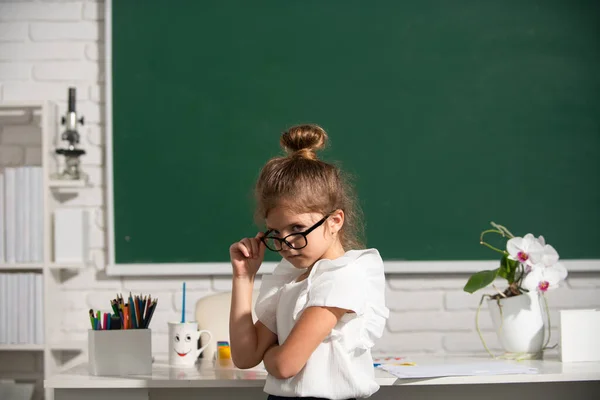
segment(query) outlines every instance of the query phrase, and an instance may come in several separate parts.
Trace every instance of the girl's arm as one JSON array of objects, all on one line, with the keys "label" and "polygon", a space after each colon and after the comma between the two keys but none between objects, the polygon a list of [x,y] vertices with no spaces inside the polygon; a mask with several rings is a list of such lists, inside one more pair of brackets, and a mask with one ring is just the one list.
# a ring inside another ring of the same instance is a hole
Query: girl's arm
[{"label": "girl's arm", "polygon": [[229,329],[232,358],[234,364],[239,368],[244,369],[251,368],[259,364],[262,360],[266,350],[275,343],[277,343],[277,335],[269,330],[266,326],[259,321],[253,324],[251,311],[252,305],[252,294],[254,281],[254,277],[233,277],[232,300],[231,304]]},{"label": "girl's arm", "polygon": [[271,375],[279,379],[286,379],[294,376],[300,372],[314,351],[324,340],[342,317],[348,310],[332,307],[325,307],[313,306],[307,308],[302,314],[300,318],[283,344],[270,347],[264,354],[264,363],[267,370]]}]

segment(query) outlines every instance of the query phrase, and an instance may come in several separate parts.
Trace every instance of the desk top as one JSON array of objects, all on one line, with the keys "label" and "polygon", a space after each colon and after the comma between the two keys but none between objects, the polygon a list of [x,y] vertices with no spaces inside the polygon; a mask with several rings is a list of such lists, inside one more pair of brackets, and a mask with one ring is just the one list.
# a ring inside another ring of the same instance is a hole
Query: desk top
[{"label": "desk top", "polygon": [[[266,372],[261,368],[246,370],[215,368],[212,362],[201,360],[195,367],[189,368],[170,367],[163,361],[157,360],[153,365],[152,375],[117,377],[93,376],[89,374],[87,364],[81,364],[45,380],[45,388],[58,389],[129,388],[199,388],[232,387],[264,387]],[[551,360],[535,360],[518,362],[518,365],[527,365],[538,369],[538,374],[487,375],[483,376],[461,376],[419,379],[399,379],[378,368],[374,371],[377,383],[381,386],[478,384],[595,381],[600,381],[600,362],[567,363]],[[411,357],[419,366],[493,361],[489,358],[475,357],[426,356],[428,357]],[[516,361],[502,361],[516,363]]]}]

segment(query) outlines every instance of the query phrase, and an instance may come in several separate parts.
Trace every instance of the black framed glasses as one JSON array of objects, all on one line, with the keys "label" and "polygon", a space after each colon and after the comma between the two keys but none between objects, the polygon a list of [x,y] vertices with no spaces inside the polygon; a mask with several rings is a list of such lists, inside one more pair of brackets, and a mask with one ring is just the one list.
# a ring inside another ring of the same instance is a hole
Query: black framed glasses
[{"label": "black framed glasses", "polygon": [[286,244],[290,249],[298,250],[307,246],[307,235],[322,225],[333,212],[333,211],[324,216],[324,217],[304,232],[293,233],[288,235],[283,238],[268,236],[273,230],[267,230],[261,240],[269,250],[276,252],[282,251],[283,244]]}]

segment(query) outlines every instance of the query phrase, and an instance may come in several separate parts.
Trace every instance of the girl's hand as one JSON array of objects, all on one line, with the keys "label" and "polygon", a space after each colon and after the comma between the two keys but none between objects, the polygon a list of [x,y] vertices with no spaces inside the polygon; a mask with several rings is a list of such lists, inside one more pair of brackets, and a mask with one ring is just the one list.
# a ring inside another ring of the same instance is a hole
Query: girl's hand
[{"label": "girl's hand", "polygon": [[233,277],[254,278],[263,261],[266,247],[260,239],[264,234],[260,232],[253,238],[245,238],[231,245],[229,250],[231,261],[233,268]]}]

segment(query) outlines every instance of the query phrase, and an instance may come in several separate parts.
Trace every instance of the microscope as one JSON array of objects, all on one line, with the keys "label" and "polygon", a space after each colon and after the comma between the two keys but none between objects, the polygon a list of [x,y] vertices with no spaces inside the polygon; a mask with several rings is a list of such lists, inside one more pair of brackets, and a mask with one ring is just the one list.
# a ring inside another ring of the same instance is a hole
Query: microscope
[{"label": "microscope", "polygon": [[78,123],[84,125],[84,117],[78,119],[75,106],[76,100],[76,89],[72,87],[68,89],[68,109],[66,115],[62,117],[61,124],[65,126],[65,131],[61,134],[61,139],[68,142],[67,148],[56,148],[55,153],[65,157],[65,167],[62,173],[58,174],[57,178],[64,180],[77,180],[84,179],[85,176],[80,169],[80,161],[79,157],[85,154],[85,150],[77,148],[80,141],[80,136],[77,130]]}]

